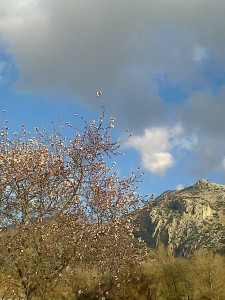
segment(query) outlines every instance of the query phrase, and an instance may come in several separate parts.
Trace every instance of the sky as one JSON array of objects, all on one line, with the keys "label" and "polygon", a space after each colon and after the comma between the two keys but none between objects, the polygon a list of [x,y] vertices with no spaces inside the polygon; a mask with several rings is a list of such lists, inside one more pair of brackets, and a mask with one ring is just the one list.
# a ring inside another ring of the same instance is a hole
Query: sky
[{"label": "sky", "polygon": [[[0,0],[0,112],[6,109],[10,129],[15,130],[24,124],[29,128],[43,124],[44,120],[53,120],[60,116],[67,121],[73,120],[75,112],[89,119],[97,118],[103,104],[109,117],[113,116],[116,120],[114,138],[119,139],[127,128],[133,136],[122,145],[124,156],[118,160],[117,167],[122,175],[127,174],[140,165],[145,174],[140,189],[141,193],[153,193],[157,196],[164,191],[177,189],[194,184],[198,179],[203,178],[225,185],[225,0],[137,0],[111,0]],[[97,98],[96,93],[100,89],[103,93],[102,97]]]}]

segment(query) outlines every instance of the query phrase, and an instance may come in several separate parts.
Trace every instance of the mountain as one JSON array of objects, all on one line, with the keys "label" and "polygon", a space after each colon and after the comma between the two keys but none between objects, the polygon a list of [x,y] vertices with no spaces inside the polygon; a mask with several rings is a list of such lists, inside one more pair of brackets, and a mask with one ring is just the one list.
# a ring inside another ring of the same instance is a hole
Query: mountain
[{"label": "mountain", "polygon": [[143,209],[138,217],[141,222],[142,230],[138,233],[147,243],[150,247],[154,248],[161,243],[173,250],[176,255],[187,255],[192,253],[196,250],[205,248],[225,252],[225,185],[216,184],[206,180],[199,180],[195,185],[179,190],[165,192],[154,200],[148,207]]}]

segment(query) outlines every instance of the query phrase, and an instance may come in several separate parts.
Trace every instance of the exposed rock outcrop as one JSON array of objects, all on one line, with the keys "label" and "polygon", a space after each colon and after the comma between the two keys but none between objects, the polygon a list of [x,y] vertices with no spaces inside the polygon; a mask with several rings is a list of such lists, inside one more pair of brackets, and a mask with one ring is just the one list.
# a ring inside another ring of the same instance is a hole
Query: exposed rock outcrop
[{"label": "exposed rock outcrop", "polygon": [[195,185],[178,191],[169,191],[164,193],[153,201],[152,206],[148,209],[143,209],[140,215],[141,222],[143,231],[139,233],[149,245],[154,248],[160,243],[172,248],[177,255],[185,255],[191,253],[197,249],[202,248],[212,248],[221,251],[225,251],[225,185],[216,184],[206,180],[199,180]]}]

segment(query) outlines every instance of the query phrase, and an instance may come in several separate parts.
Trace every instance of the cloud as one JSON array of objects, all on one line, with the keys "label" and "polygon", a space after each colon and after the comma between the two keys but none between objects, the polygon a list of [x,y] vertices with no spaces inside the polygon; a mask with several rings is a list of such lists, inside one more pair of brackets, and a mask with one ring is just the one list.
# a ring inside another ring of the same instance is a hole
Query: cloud
[{"label": "cloud", "polygon": [[6,52],[5,54],[3,47],[2,48],[0,44],[0,82],[1,86],[7,85],[10,82],[12,82],[12,75],[13,71],[15,74],[15,67],[14,63],[9,55],[8,56]]},{"label": "cloud", "polygon": [[192,55],[193,53],[193,59],[200,64],[201,63],[208,59],[209,57],[209,49],[208,51],[207,47],[197,46],[196,45],[193,49]]},{"label": "cloud", "polygon": [[173,166],[176,161],[174,157],[174,153],[180,149],[185,150],[190,150],[197,142],[195,138],[188,140],[183,135],[183,131],[179,124],[175,126],[170,128],[166,127],[156,127],[150,128],[145,130],[143,135],[135,135],[128,141],[126,146],[129,148],[133,148],[139,152],[141,156],[141,161],[143,168],[151,172],[160,176],[164,176],[167,170]]},{"label": "cloud", "polygon": [[155,174],[162,176],[164,176],[167,169],[172,167],[174,164],[174,159],[171,154],[167,152],[150,153],[145,153],[145,151],[143,151],[142,156],[142,166],[146,169]]},{"label": "cloud", "polygon": [[179,184],[176,186],[176,190],[180,190],[184,189],[184,185],[183,184]]},{"label": "cloud", "polygon": [[3,78],[3,74],[5,66],[4,62],[0,62],[0,82],[1,82]]},{"label": "cloud", "polygon": [[202,134],[213,137],[223,136],[225,129],[224,113],[225,109],[225,84],[218,91],[214,91],[208,88],[192,93],[188,100],[179,107],[180,110],[177,112],[185,127],[190,129],[189,130],[201,132]]},{"label": "cloud", "polygon": [[[14,57],[19,69],[19,75],[18,87],[23,90],[50,91],[60,89],[70,91],[76,98],[90,106],[94,105],[93,100],[96,90],[100,89],[104,91],[105,106],[109,106],[116,115],[122,120],[122,111],[125,116],[128,126],[132,126],[134,119],[136,123],[136,128],[141,129],[161,119],[166,107],[164,103],[158,98],[159,78],[166,76],[170,84],[180,84],[186,89],[199,83],[208,84],[201,69],[207,61],[207,52],[211,53],[223,67],[225,60],[224,28],[225,22],[223,12],[225,8],[225,2],[221,0],[192,0],[185,3],[179,0],[168,1],[164,0],[153,1],[115,0],[110,2],[103,0],[69,0],[65,2],[58,0],[1,0],[0,15],[1,15],[0,28],[1,41],[6,45],[8,50]],[[201,68],[198,65],[201,60]],[[126,109],[129,105],[132,109]]]},{"label": "cloud", "polygon": [[[108,111],[118,119],[120,125],[127,127],[134,132],[133,144],[129,145],[141,153],[143,166],[151,172],[162,175],[179,161],[180,151],[192,153],[192,170],[197,174],[220,168],[225,154],[225,123],[224,119],[225,103],[225,88],[224,84],[225,64],[225,20],[224,16],[225,0],[193,0],[187,1],[169,0],[116,0],[112,1],[98,0],[1,0],[0,11],[0,41],[16,63],[19,76],[16,88],[26,91],[40,91],[47,92],[65,90],[73,95],[74,99],[92,107],[98,105],[95,95],[96,90],[103,90],[103,103]],[[172,103],[169,93],[162,99],[159,92],[162,86],[177,87],[187,96]],[[4,64],[4,72],[0,70],[3,79],[8,68]],[[171,123],[180,125],[171,127]]]},{"label": "cloud", "polygon": [[188,164],[189,171],[199,177],[206,177],[210,172],[217,171],[223,172],[222,163],[225,153],[225,122],[224,118],[225,104],[225,85],[217,89],[207,88],[193,92],[185,102],[175,108],[176,112],[175,114],[181,125],[185,136],[194,135],[198,137],[198,142],[191,149],[192,156]]},{"label": "cloud", "polygon": [[221,166],[224,170],[225,172],[225,157],[224,157],[221,163]]},{"label": "cloud", "polygon": [[223,160],[225,153],[225,139],[221,137],[216,136],[214,137],[210,137],[206,135],[202,135],[197,146],[192,149],[192,156],[190,162],[189,160],[188,169],[191,173],[200,178],[206,177],[214,172],[219,172],[220,174],[224,174]]}]

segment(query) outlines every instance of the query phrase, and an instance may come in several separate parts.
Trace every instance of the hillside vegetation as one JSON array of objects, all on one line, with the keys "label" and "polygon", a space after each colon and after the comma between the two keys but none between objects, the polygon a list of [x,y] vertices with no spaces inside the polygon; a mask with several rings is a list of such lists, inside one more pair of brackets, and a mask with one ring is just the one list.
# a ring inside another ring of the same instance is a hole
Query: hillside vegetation
[{"label": "hillside vegetation", "polygon": [[178,191],[167,191],[157,198],[148,209],[144,209],[139,216],[141,222],[142,230],[139,234],[143,237],[150,247],[154,248],[161,243],[173,250],[176,255],[188,255],[199,249],[211,249],[220,252],[225,252],[225,185],[216,184],[206,180],[200,180],[194,185]]},{"label": "hillside vegetation", "polygon": [[[98,278],[98,274],[95,269],[85,270],[81,268],[72,273],[73,267],[71,266],[62,272],[61,277],[45,290],[43,297],[33,294],[32,299],[43,299],[50,300],[57,299],[61,300],[90,299],[106,299],[117,300],[121,299],[134,300],[205,300],[225,300],[225,258],[210,251],[197,251],[193,256],[188,258],[174,257],[172,253],[161,244],[155,251],[150,251],[147,259],[139,269],[133,275],[132,270],[129,279],[129,284],[124,284],[124,280],[121,276],[112,280],[110,274],[105,274],[104,282],[103,286],[99,283],[102,279]],[[17,278],[8,275],[8,265],[4,263],[1,267],[0,277],[1,281],[0,296],[5,299],[24,299],[21,288],[21,298],[14,296],[12,286],[15,286]]]}]

